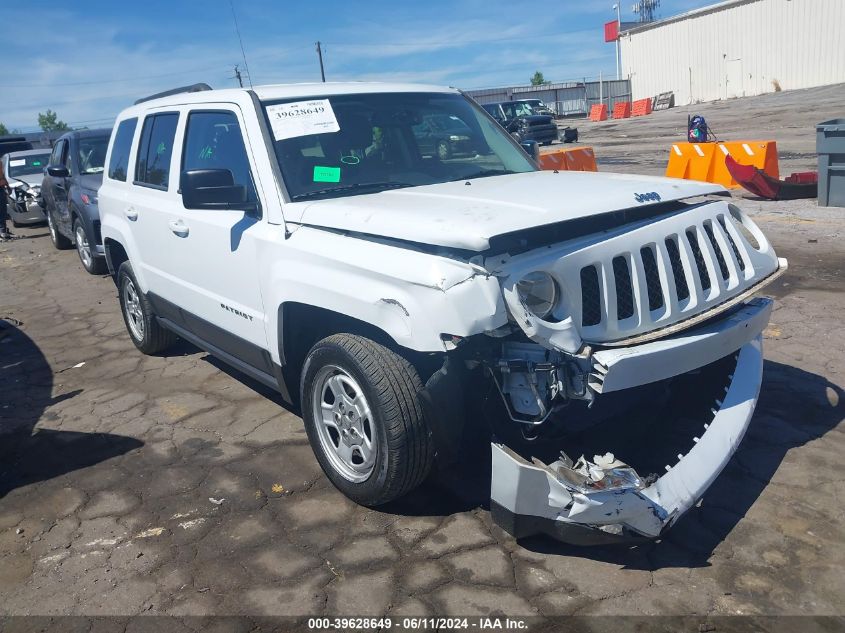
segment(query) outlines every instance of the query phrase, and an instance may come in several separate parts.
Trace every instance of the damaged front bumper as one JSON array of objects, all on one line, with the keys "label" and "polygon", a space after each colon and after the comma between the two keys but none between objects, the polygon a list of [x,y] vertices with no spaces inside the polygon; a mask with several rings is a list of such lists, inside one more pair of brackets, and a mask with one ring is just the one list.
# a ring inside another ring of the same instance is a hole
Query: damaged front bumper
[{"label": "damaged front bumper", "polygon": [[[502,444],[492,443],[491,515],[498,524],[517,538],[542,533],[572,544],[598,544],[660,537],[672,524],[701,498],[734,454],[751,420],[759,393],[763,364],[761,329],[767,324],[771,301],[757,299],[755,313],[725,326],[734,336],[737,364],[723,400],[717,401],[709,423],[705,424],[700,437],[691,438],[692,449],[652,483],[646,482],[631,468],[610,456],[573,464],[565,458],[548,465],[536,460],[529,462]],[[636,351],[627,351],[630,368],[620,364],[620,379],[629,377],[636,364]],[[670,356],[680,351],[664,343],[661,352]],[[737,340],[738,330],[744,331],[745,340]],[[605,380],[614,378],[612,367]],[[659,356],[650,356],[654,360],[669,360]],[[642,360],[648,362],[650,354],[645,354]]]}]

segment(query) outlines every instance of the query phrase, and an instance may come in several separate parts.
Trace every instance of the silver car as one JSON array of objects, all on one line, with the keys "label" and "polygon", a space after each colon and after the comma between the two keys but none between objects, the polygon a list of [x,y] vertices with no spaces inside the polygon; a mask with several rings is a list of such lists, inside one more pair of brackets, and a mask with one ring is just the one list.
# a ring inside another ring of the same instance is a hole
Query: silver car
[{"label": "silver car", "polygon": [[41,184],[43,176],[43,172],[49,161],[50,149],[35,149],[8,153],[1,158],[4,172],[12,190],[10,194],[1,194],[8,196],[8,209],[9,217],[15,226],[46,222],[46,217],[41,200]]}]

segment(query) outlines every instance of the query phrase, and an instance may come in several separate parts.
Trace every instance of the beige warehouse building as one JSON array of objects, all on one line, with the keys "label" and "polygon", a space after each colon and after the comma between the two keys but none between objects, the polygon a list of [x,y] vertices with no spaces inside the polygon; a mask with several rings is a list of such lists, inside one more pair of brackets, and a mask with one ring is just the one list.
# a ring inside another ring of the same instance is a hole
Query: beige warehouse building
[{"label": "beige warehouse building", "polygon": [[762,94],[780,89],[790,90],[845,82],[845,0],[728,0],[713,5],[622,31],[620,38],[623,77],[630,77],[633,100],[654,96],[662,92],[673,91],[677,105]]}]

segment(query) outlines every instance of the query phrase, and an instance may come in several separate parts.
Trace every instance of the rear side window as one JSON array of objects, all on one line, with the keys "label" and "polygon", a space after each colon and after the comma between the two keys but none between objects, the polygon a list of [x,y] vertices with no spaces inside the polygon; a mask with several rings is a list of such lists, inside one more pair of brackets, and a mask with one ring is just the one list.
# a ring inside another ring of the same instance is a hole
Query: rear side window
[{"label": "rear side window", "polygon": [[137,118],[125,119],[120,123],[115,133],[115,139],[112,148],[108,168],[108,177],[113,180],[126,181],[129,161],[129,155],[137,123]]},{"label": "rear side window", "polygon": [[144,184],[163,189],[167,189],[169,184],[169,173],[176,128],[178,120],[178,113],[166,113],[147,116],[144,122],[136,166],[135,184]]},{"label": "rear side window", "polygon": [[187,171],[203,169],[226,169],[232,174],[233,184],[244,186],[246,193],[246,201],[257,202],[257,197],[242,134],[236,115],[229,111],[200,111],[190,113],[187,121],[182,170]]}]

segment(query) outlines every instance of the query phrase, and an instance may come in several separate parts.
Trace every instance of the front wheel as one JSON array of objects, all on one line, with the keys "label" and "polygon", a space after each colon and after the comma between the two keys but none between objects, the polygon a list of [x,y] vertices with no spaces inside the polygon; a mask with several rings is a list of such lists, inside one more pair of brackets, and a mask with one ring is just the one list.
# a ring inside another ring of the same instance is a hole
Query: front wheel
[{"label": "front wheel", "polygon": [[417,372],[409,362],[389,349],[366,338],[349,334],[337,334],[322,340],[312,348],[303,367],[301,383],[301,399],[305,428],[316,457],[326,475],[338,489],[355,502],[368,506],[381,505],[404,495],[420,484],[428,474],[434,458],[434,443],[418,397],[424,387]]},{"label": "front wheel", "polygon": [[145,354],[154,354],[167,348],[175,341],[176,335],[161,326],[156,319],[150,303],[140,290],[133,271],[129,262],[124,262],[118,270],[117,281],[121,311],[130,337],[135,346]]}]

